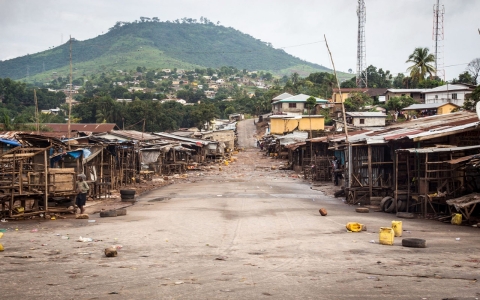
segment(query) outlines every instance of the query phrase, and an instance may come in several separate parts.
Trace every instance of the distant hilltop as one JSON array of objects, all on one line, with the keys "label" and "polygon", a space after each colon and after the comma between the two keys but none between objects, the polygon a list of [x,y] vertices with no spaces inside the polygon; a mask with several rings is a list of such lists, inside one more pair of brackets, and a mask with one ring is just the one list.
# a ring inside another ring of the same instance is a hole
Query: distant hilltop
[{"label": "distant hilltop", "polygon": [[[72,59],[75,77],[100,73],[110,70],[125,70],[134,69],[138,66],[147,66],[151,68],[180,68],[184,69],[203,68],[217,68],[221,66],[231,66],[241,69],[268,71],[276,75],[286,75],[296,72],[304,77],[313,72],[332,72],[328,68],[296,58],[283,50],[273,48],[270,43],[264,42],[230,27],[225,27],[211,22],[207,19],[202,17],[198,23],[195,19],[185,18],[181,20],[160,22],[158,18],[147,18],[141,17],[140,21],[130,22],[117,22],[107,33],[85,41],[72,40]],[[24,79],[28,81],[41,80],[54,72],[67,77],[69,70],[69,42],[57,47],[38,53],[0,62],[0,78]]]}]

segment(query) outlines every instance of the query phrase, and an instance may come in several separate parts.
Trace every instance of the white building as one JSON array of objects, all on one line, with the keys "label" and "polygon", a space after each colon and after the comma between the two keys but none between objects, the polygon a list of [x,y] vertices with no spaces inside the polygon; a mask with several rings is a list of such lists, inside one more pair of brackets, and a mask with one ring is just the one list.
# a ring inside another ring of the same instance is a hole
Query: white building
[{"label": "white building", "polygon": [[460,84],[448,84],[434,88],[426,90],[423,92],[425,96],[425,104],[444,103],[452,103],[459,106],[459,107],[463,106],[467,94],[471,94],[474,89],[474,87],[468,85]]}]

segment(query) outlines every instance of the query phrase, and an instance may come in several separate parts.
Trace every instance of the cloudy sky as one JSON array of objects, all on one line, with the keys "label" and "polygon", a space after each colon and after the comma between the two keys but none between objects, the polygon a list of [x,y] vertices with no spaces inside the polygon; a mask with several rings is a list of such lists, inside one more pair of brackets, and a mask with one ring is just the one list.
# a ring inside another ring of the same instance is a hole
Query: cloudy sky
[{"label": "cloudy sky", "polygon": [[[55,0],[0,0],[0,61],[42,51],[67,41],[69,35],[82,41],[103,34],[118,21],[132,21],[144,17],[159,17],[162,21],[180,19],[184,17],[198,19],[203,16],[222,25],[232,27],[263,41],[272,43],[275,48],[285,47],[285,51],[304,60],[331,67],[325,44],[322,39],[325,34],[333,55],[337,69],[345,72],[349,69],[356,70],[357,29],[356,0],[244,0],[240,1],[222,0],[199,1],[195,0],[85,0],[77,1]],[[436,0],[365,0],[367,13],[366,32],[366,42],[367,64],[388,70],[395,74],[406,72],[408,55],[417,47],[427,47],[432,49],[433,6]],[[471,60],[480,56],[479,14],[480,0],[440,0],[445,8],[444,26],[445,30],[444,47],[444,65],[447,80],[457,77]]]}]

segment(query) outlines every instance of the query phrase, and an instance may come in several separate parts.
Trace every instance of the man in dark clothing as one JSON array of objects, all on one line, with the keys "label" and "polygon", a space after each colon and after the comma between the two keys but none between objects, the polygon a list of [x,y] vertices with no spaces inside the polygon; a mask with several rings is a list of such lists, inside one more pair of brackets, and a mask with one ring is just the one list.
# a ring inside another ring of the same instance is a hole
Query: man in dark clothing
[{"label": "man in dark clothing", "polygon": [[84,215],[84,207],[86,203],[87,194],[89,190],[89,187],[85,180],[86,176],[83,174],[79,174],[77,177],[78,180],[76,184],[77,195],[76,200],[76,204],[80,209],[80,213]]},{"label": "man in dark clothing", "polygon": [[338,183],[339,173],[339,162],[337,157],[334,157],[333,161],[332,162],[332,171],[333,173],[334,185],[337,186],[339,182]]}]

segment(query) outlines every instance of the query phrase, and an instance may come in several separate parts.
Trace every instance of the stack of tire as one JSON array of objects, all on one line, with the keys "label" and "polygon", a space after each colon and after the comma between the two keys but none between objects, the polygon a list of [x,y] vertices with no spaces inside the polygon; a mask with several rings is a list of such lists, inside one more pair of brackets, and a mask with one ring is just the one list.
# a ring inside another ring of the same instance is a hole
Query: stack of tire
[{"label": "stack of tire", "polygon": [[124,190],[120,190],[121,200],[126,202],[130,202],[135,201],[135,193],[136,191],[132,189],[122,189]]},{"label": "stack of tire", "polygon": [[389,213],[403,212],[406,211],[407,207],[407,200],[405,199],[398,199],[396,204],[393,197],[387,196],[382,199],[380,203],[380,207],[382,211]]}]

